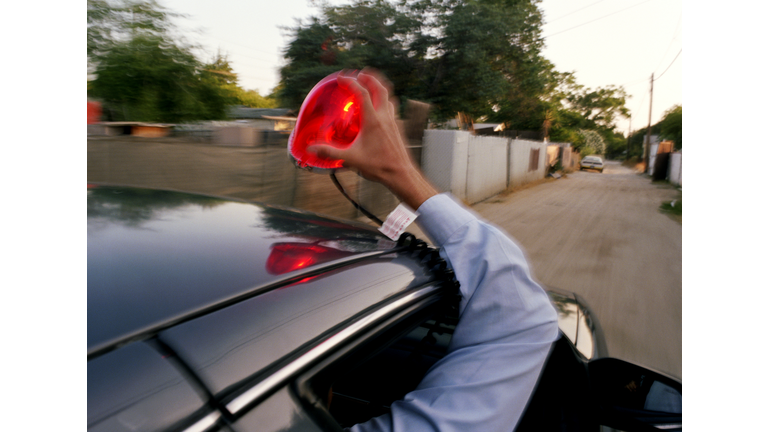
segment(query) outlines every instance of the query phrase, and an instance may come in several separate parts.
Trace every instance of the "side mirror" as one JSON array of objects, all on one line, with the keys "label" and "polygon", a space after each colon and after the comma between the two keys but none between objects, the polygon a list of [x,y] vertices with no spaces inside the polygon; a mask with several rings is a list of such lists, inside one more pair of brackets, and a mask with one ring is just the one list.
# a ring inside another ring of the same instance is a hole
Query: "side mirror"
[{"label": "side mirror", "polygon": [[611,358],[603,358],[589,362],[588,369],[591,389],[599,405],[598,419],[603,425],[627,431],[664,430],[682,430],[682,383],[674,378],[628,362]]}]

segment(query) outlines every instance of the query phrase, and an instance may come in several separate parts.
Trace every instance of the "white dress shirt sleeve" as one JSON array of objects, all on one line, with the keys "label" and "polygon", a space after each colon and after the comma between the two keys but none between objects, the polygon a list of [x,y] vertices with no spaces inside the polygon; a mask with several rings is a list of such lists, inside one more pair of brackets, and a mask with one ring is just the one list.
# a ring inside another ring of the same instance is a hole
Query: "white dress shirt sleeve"
[{"label": "white dress shirt sleeve", "polygon": [[354,432],[383,431],[409,432],[422,431],[458,432],[477,431],[489,432],[514,430],[534,389],[553,342],[558,338],[557,315],[546,293],[533,279],[523,251],[501,230],[483,221],[448,194],[439,194],[420,205],[417,223],[439,248],[441,255],[453,269],[461,285],[460,317],[449,347],[448,354],[431,368],[417,388],[392,405],[390,414],[378,417],[350,428]]}]

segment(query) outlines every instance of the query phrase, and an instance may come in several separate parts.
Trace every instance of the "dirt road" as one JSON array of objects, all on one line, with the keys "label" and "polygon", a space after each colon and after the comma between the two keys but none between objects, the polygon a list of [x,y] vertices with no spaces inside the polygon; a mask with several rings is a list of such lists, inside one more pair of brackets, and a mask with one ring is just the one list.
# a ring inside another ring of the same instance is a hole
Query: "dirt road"
[{"label": "dirt road", "polygon": [[623,359],[682,377],[682,226],[658,211],[660,203],[677,198],[680,193],[672,187],[652,184],[648,178],[618,164],[609,162],[603,174],[595,172],[575,172],[562,179],[519,191],[505,197],[499,196],[474,206],[475,210],[513,236],[527,253],[536,278],[545,285],[572,291],[583,296],[596,313],[605,331],[610,356]]}]

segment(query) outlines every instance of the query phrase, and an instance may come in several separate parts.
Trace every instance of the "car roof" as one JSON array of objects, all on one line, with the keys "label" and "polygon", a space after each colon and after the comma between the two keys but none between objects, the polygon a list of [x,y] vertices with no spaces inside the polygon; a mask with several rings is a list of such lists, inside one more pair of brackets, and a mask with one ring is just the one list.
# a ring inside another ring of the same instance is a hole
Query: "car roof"
[{"label": "car roof", "polygon": [[[368,225],[352,223],[311,213],[274,206],[178,192],[136,188],[88,185],[88,348],[89,358],[164,329],[287,285],[309,281],[313,276],[333,269],[377,260],[388,254],[390,260],[396,244]],[[412,278],[419,276],[409,263],[388,267],[388,272],[408,274]]]}]

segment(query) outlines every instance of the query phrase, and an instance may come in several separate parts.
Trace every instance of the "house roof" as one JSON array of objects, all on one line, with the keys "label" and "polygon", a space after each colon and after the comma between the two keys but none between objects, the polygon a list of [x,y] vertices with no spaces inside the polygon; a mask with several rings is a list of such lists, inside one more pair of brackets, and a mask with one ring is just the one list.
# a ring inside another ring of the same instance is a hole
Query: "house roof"
[{"label": "house roof", "polygon": [[502,123],[475,123],[474,122],[473,127],[475,130],[480,129],[484,129],[493,128],[495,132],[496,131],[500,131],[503,130]]},{"label": "house roof", "polygon": [[281,121],[289,121],[296,122],[297,118],[296,117],[282,116],[270,116],[264,115],[263,118],[265,119]]}]

